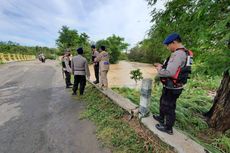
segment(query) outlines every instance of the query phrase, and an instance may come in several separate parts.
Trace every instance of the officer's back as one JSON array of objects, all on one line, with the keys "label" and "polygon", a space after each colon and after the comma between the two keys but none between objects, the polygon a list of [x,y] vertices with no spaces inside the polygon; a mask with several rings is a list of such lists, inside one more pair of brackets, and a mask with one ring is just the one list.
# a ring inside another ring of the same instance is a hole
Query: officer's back
[{"label": "officer's back", "polygon": [[89,71],[88,66],[86,58],[79,54],[79,55],[73,57],[72,62],[72,68],[74,75],[87,75],[88,77]]}]

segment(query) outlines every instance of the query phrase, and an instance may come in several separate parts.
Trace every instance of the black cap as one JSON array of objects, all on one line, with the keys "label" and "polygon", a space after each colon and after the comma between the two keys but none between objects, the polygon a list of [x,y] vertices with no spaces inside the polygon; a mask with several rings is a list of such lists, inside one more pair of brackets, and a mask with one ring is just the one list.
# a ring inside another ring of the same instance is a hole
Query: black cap
[{"label": "black cap", "polygon": [[83,54],[83,48],[81,47],[77,49],[78,54]]},{"label": "black cap", "polygon": [[91,45],[91,48],[94,49],[97,47],[95,45]]},{"label": "black cap", "polygon": [[104,46],[99,47],[101,48],[101,50],[105,51],[106,49],[106,47]]}]

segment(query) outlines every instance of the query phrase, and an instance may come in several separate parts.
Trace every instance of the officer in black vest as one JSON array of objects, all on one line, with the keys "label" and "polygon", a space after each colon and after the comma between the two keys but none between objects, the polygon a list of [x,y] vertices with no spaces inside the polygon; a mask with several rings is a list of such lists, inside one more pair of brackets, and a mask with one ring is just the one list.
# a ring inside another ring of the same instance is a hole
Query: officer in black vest
[{"label": "officer in black vest", "polygon": [[168,50],[172,52],[170,57],[165,61],[163,65],[159,64],[155,64],[157,71],[162,83],[163,83],[163,87],[162,94],[160,100],[160,114],[158,115],[153,115],[153,118],[157,120],[161,124],[157,124],[156,127],[159,131],[165,132],[171,135],[173,134],[173,128],[172,128],[174,124],[176,116],[175,112],[176,106],[176,102],[178,98],[182,92],[183,88],[183,85],[187,82],[188,76],[191,72],[191,63],[190,54],[191,51],[189,51],[182,45],[181,41],[181,37],[177,33],[173,33],[167,37],[164,41],[164,45],[166,45]]},{"label": "officer in black vest", "polygon": [[96,46],[94,45],[91,46],[92,52],[92,60],[94,68],[95,76],[96,80],[92,83],[97,84],[99,83],[99,62],[97,62],[95,61],[96,57],[100,54],[99,53],[96,49]]},{"label": "officer in black vest", "polygon": [[70,55],[71,55],[69,50],[66,50],[64,56],[62,58],[62,67],[63,71],[65,74],[66,89],[67,88],[71,88],[70,86],[72,85],[71,80],[71,72],[72,74],[71,66],[71,62]]}]

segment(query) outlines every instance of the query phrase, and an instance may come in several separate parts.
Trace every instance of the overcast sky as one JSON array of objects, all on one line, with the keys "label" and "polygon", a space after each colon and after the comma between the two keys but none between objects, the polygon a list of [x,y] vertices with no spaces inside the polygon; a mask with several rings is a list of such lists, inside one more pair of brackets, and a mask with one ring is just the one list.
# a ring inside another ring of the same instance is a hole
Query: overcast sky
[{"label": "overcast sky", "polygon": [[[132,46],[144,38],[151,25],[150,20],[151,19],[150,14],[151,9],[145,0],[36,0],[0,0],[0,41],[6,41],[10,40],[21,44],[31,46],[36,45],[52,47],[56,47],[55,41],[58,36],[58,32],[62,25],[66,25],[72,29],[76,29],[80,33],[85,32],[90,36],[90,40],[95,41],[105,38],[114,34],[125,38],[125,41],[129,43]],[[163,8],[163,4],[161,2],[156,6],[161,9]]]}]

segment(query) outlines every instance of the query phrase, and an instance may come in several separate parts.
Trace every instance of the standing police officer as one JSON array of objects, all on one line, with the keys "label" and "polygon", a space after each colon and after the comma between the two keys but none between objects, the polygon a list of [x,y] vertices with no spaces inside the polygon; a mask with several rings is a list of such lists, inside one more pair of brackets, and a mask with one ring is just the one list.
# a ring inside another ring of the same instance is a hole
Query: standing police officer
[{"label": "standing police officer", "polygon": [[155,64],[157,71],[162,83],[163,83],[163,87],[162,94],[160,100],[160,114],[158,115],[153,115],[153,119],[154,118],[161,124],[157,124],[156,127],[159,131],[165,132],[171,135],[173,134],[173,130],[172,128],[174,124],[176,115],[175,113],[177,97],[178,98],[182,92],[183,89],[183,85],[186,83],[190,73],[191,73],[191,65],[192,63],[191,58],[192,54],[190,50],[189,52],[182,44],[181,41],[181,37],[176,33],[172,33],[164,40],[163,44],[167,46],[167,49],[171,51],[172,52],[170,57],[165,61],[163,65],[159,64]]},{"label": "standing police officer", "polygon": [[71,64],[70,55],[71,55],[69,50],[67,49],[65,52],[64,56],[62,58],[62,67],[66,77],[65,76],[66,88],[70,88],[71,84],[72,86],[71,79],[71,72],[72,72],[71,68]]},{"label": "standing police officer", "polygon": [[107,74],[109,70],[109,55],[107,51],[106,53],[106,48],[105,46],[101,46],[100,49],[100,54],[96,57],[95,62],[99,62],[100,80],[100,86],[104,88],[108,88],[108,83]]},{"label": "standing police officer", "polygon": [[78,55],[73,57],[72,62],[72,71],[74,75],[74,82],[73,91],[72,95],[76,95],[77,93],[79,82],[80,84],[80,95],[83,95],[86,83],[86,76],[87,76],[89,80],[90,74],[90,73],[88,65],[86,58],[85,58],[81,55],[83,54],[83,50],[82,48],[78,48],[77,51]]},{"label": "standing police officer", "polygon": [[99,55],[99,53],[96,49],[95,45],[93,45],[91,46],[92,52],[92,60],[94,68],[95,76],[96,80],[92,83],[97,84],[99,83],[99,62],[95,62],[95,58]]}]

